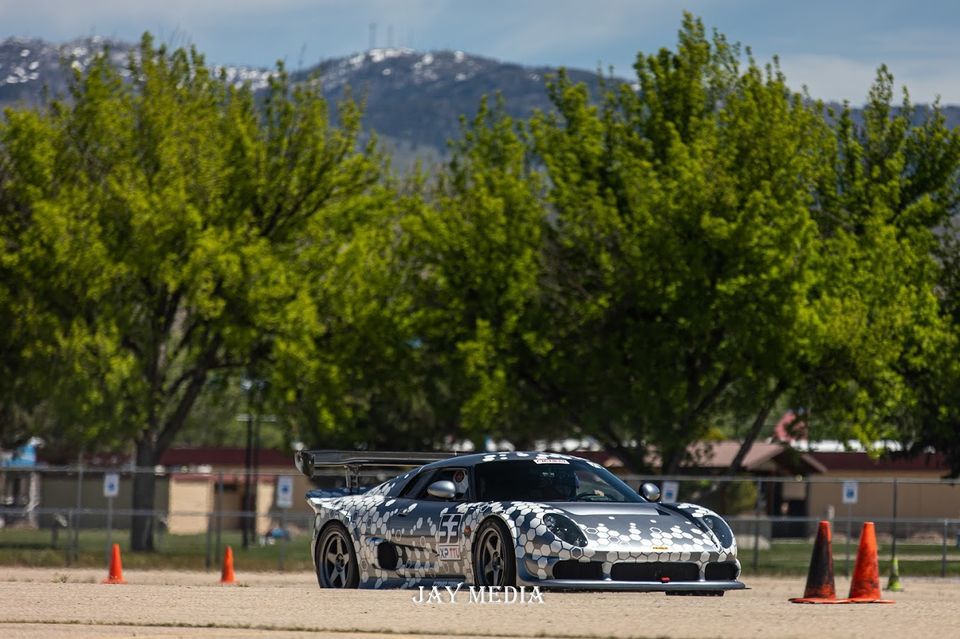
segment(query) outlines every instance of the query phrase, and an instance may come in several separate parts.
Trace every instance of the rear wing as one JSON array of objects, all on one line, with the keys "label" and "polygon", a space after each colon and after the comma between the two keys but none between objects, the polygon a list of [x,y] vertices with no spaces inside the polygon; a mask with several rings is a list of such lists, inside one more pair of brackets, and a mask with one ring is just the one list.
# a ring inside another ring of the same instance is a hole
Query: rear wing
[{"label": "rear wing", "polygon": [[383,467],[401,467],[418,466],[455,457],[458,453],[428,452],[361,451],[325,450],[301,450],[296,452],[295,461],[297,469],[308,477],[314,477],[317,469],[338,467],[342,468]]},{"label": "rear wing", "polygon": [[352,492],[359,485],[359,469],[366,467],[405,467],[418,466],[455,457],[459,453],[429,452],[363,451],[325,450],[321,449],[307,450],[296,451],[295,463],[298,470],[309,478],[318,477],[318,469],[333,468],[343,468],[346,473],[348,490]]}]

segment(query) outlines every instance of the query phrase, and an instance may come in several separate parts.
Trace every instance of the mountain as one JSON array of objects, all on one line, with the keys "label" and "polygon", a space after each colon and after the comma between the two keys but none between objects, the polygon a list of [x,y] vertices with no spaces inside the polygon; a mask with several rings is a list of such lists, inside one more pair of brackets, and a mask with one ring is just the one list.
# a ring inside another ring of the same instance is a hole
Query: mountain
[{"label": "mountain", "polygon": [[[94,36],[75,40],[61,44],[52,44],[42,40],[12,37],[0,42],[0,108],[20,104],[34,105],[39,103],[46,89],[54,95],[65,94],[72,69],[82,71],[88,66],[96,55],[107,51],[112,62],[127,76],[125,68],[130,52],[136,47],[130,43]],[[245,67],[225,67],[228,79],[235,82],[249,81],[255,89],[265,88],[270,74],[268,70]]]},{"label": "mountain", "polygon": [[[323,61],[316,66],[291,72],[294,81],[319,76],[326,97],[333,102],[343,99],[348,86],[355,97],[365,102],[365,126],[379,135],[393,151],[436,158],[445,154],[447,141],[458,136],[460,114],[474,115],[483,95],[503,94],[508,112],[513,116],[526,117],[535,109],[551,109],[545,88],[545,77],[558,70],[547,67],[530,68],[455,51],[418,52],[410,49],[391,48],[372,50],[347,57]],[[54,95],[63,94],[67,89],[70,67],[81,70],[87,67],[96,54],[107,50],[111,58],[121,69],[134,46],[127,43],[92,36],[61,44],[53,44],[37,39],[10,38],[0,43],[0,108],[17,104],[36,105],[42,100],[45,86]],[[266,86],[271,70],[237,66],[224,68],[229,80],[236,83],[250,82],[255,90]],[[585,82],[596,92],[599,80],[595,73],[571,69],[570,74],[575,81]]]},{"label": "mountain", "polygon": [[[516,117],[527,117],[534,109],[549,110],[551,106],[545,88],[545,78],[558,70],[551,67],[527,67],[455,51],[420,52],[402,48],[372,49],[352,56],[323,61],[314,67],[293,71],[291,75],[294,80],[305,80],[315,75],[319,77],[325,94],[332,102],[341,99],[349,86],[354,96],[365,101],[365,126],[379,135],[394,154],[395,165],[407,165],[415,157],[435,159],[445,155],[447,140],[458,137],[460,115],[474,115],[483,95],[503,94],[508,113]],[[107,50],[111,59],[122,68],[134,45],[92,36],[62,44],[53,44],[37,39],[10,38],[0,43],[0,108],[16,104],[36,105],[42,100],[45,86],[54,96],[66,92],[70,67],[83,70],[97,53]],[[250,82],[253,89],[263,89],[272,70],[238,66],[223,67],[228,79],[235,83]],[[597,95],[600,79],[596,73],[570,69],[572,80],[588,84],[592,94]],[[943,109],[950,126],[960,125],[960,107],[948,106]],[[859,111],[853,115],[859,121]]]},{"label": "mountain", "polygon": [[[327,97],[341,99],[346,87],[350,87],[354,95],[365,99],[367,127],[418,148],[422,146],[444,149],[447,140],[458,136],[460,114],[472,115],[476,112],[482,96],[502,92],[508,112],[515,117],[527,117],[534,109],[547,110],[551,108],[545,88],[545,77],[558,71],[549,67],[530,68],[454,51],[418,52],[408,49],[376,49],[350,57],[326,61],[297,75],[302,78],[312,73],[319,73]],[[571,69],[570,74],[574,81],[587,83],[594,92],[598,89],[598,75]]]}]

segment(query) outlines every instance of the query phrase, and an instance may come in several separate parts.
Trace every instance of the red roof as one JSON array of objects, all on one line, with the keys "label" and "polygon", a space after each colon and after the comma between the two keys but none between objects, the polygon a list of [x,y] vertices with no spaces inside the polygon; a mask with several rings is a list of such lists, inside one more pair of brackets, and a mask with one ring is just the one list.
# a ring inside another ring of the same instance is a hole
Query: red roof
[{"label": "red roof", "polygon": [[[783,472],[798,473],[823,472],[827,470],[811,455],[791,449],[787,444],[779,443],[755,442],[741,464],[741,469],[750,472]],[[686,448],[691,461],[682,465],[684,471],[695,470],[721,470],[729,467],[742,446],[739,441],[728,440],[711,442],[696,442]],[[619,467],[623,465],[616,456],[606,451],[575,451],[570,454],[596,462],[608,468]],[[659,468],[661,463],[660,456],[654,449],[645,455],[645,460],[653,468]]]},{"label": "red roof", "polygon": [[[780,443],[754,442],[740,465],[741,469],[750,472],[781,470],[795,472],[823,472],[824,468],[808,454],[793,451],[788,445]],[[741,448],[741,442],[730,440],[710,442],[698,442],[688,446],[688,453],[694,460],[692,467],[717,470],[729,468]]]},{"label": "red roof", "polygon": [[[245,467],[246,448],[223,448],[205,447],[203,448],[171,448],[163,453],[159,464],[168,467],[193,466],[206,465],[224,467]],[[294,458],[293,452],[264,449],[259,449],[259,467],[288,467],[293,468]]]},{"label": "red roof", "polygon": [[813,452],[807,453],[813,457],[830,471],[884,471],[888,472],[903,471],[924,471],[945,473],[950,470],[942,453],[929,453],[917,455],[912,457],[892,456],[885,456],[875,460],[869,457],[866,452],[851,452]]},{"label": "red roof", "polygon": [[[160,465],[167,467],[193,467],[204,465],[232,468],[244,468],[246,448],[216,447],[200,447],[198,448],[170,448],[161,455]],[[84,454],[84,463],[89,466],[111,468],[130,465],[132,454],[120,452],[95,452]],[[272,467],[293,468],[294,462],[293,451],[280,451],[268,449],[259,449],[259,467]],[[71,465],[76,463],[76,457],[69,457],[62,451],[40,449],[39,461],[51,464]]]},{"label": "red roof", "polygon": [[772,439],[780,442],[791,443],[798,440],[807,440],[808,438],[806,423],[798,418],[796,414],[790,409],[780,418],[775,427]]},{"label": "red roof", "polygon": [[607,468],[622,467],[623,465],[620,459],[613,454],[604,450],[597,451],[591,450],[578,450],[568,453],[565,451],[552,451],[571,455],[585,459],[601,465]]},{"label": "red roof", "polygon": [[[85,452],[82,457],[85,466],[114,468],[122,466],[129,466],[132,458],[132,454],[121,452],[106,452]],[[43,448],[38,451],[38,461],[45,464],[54,465],[72,466],[77,464],[76,450],[67,450],[60,448]]]}]

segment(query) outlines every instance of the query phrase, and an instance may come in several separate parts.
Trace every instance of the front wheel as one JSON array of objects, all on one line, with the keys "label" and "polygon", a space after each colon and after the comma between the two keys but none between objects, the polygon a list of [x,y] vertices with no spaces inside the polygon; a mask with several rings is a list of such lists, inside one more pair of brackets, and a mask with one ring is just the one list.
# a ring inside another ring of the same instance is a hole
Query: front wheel
[{"label": "front wheel", "polygon": [[510,536],[504,524],[498,520],[492,519],[484,523],[479,529],[474,550],[474,564],[476,585],[503,587],[516,585],[516,563],[514,547],[510,540]]},{"label": "front wheel", "polygon": [[317,545],[317,559],[316,566],[319,585],[323,588],[357,588],[359,584],[359,570],[353,544],[345,527],[338,523],[331,523],[323,530]]}]

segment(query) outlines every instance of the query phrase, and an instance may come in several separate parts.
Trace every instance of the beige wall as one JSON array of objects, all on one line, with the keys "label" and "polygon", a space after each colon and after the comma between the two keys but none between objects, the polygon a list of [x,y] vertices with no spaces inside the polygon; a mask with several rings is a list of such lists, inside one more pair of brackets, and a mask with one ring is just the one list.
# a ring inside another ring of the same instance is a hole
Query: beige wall
[{"label": "beige wall", "polygon": [[191,479],[180,479],[174,476],[170,479],[169,500],[171,507],[168,519],[168,529],[171,534],[193,534],[206,532],[208,524],[208,516],[200,514],[183,514],[188,512],[207,513],[214,510],[214,483],[207,478]]},{"label": "beige wall", "polygon": [[[307,503],[305,497],[306,492],[314,488],[306,476],[302,474],[287,474],[293,477],[293,489],[292,506],[287,513],[294,516],[308,514],[313,512]],[[276,506],[276,479],[272,477],[270,481],[271,491],[269,499],[270,511],[279,516],[279,510]]]},{"label": "beige wall", "polygon": [[[167,518],[168,529],[174,533],[196,533],[206,531],[206,517],[202,515],[182,515],[183,512],[211,512],[217,510],[216,481],[221,469],[207,475],[170,473],[155,476],[155,508],[158,518]],[[5,469],[0,474],[0,487],[11,487],[13,477],[36,477],[38,507],[47,512],[37,517],[36,525],[47,528],[54,524],[56,514],[65,517],[77,507],[78,474],[37,469],[35,473]],[[280,512],[276,505],[276,477],[282,475],[294,477],[292,506],[287,513],[289,520],[301,524],[310,520],[311,511],[304,498],[305,493],[313,487],[307,478],[292,468],[261,468],[258,492],[258,511],[257,530],[263,534],[279,522]],[[103,470],[86,470],[81,485],[81,505],[83,509],[106,511],[108,502],[103,496]],[[119,494],[113,501],[113,527],[117,529],[130,528],[130,515],[123,512],[132,509],[132,475],[120,472]],[[242,468],[223,468],[222,473],[229,483],[224,491],[222,510],[231,513],[240,511],[243,492]],[[80,515],[78,524],[82,528],[105,528],[107,518],[105,512]],[[239,517],[232,515],[224,517],[223,526],[228,529],[240,528]]]},{"label": "beige wall", "polygon": [[[217,473],[202,477],[179,478],[175,475],[171,475],[169,506],[170,513],[169,524],[171,533],[197,533],[206,531],[207,517],[200,515],[179,515],[178,511],[214,512],[217,508],[216,481]],[[293,518],[313,512],[304,500],[305,491],[313,488],[307,478],[301,474],[266,469],[261,471],[257,491],[257,513],[256,530],[258,534],[265,534],[280,521],[280,511],[276,506],[277,475],[285,475],[294,477],[293,490],[293,503],[287,514]],[[240,476],[237,483],[223,493],[222,511],[233,513],[242,511],[243,480]],[[225,529],[240,529],[240,516],[228,515],[222,520]]]},{"label": "beige wall", "polygon": [[[40,507],[44,509],[62,509],[65,517],[67,511],[76,507],[78,475],[61,473],[41,473],[40,486]],[[87,509],[107,509],[107,500],[103,495],[103,486],[104,480],[102,472],[86,472],[82,484],[82,508]],[[116,511],[132,509],[132,477],[128,474],[120,474],[119,496],[113,499],[113,528],[128,528],[130,524],[130,516]],[[156,476],[155,481],[155,497],[154,508],[161,516],[168,508],[168,484],[169,476]],[[106,514],[86,514],[81,517],[79,525],[83,528],[103,528],[106,524]],[[40,527],[47,527],[51,525],[52,515],[45,514],[40,517]]]},{"label": "beige wall", "polygon": [[257,517],[256,528],[257,534],[262,535],[267,533],[271,528],[271,521],[270,513],[274,503],[275,496],[275,482],[271,479],[266,481],[261,480],[257,488]]},{"label": "beige wall", "polygon": [[[242,511],[243,488],[242,484],[229,491],[224,491],[223,496],[223,503],[220,509],[223,512],[236,513]],[[237,515],[224,515],[222,521],[223,528],[230,530],[241,529],[241,518]],[[216,486],[215,481],[212,486]]]},{"label": "beige wall", "polygon": [[[202,515],[183,515],[182,512],[211,512],[217,510],[216,479],[221,469],[207,475],[171,473],[157,476],[155,482],[155,508],[160,516],[168,516],[168,530],[175,534],[193,534],[206,531],[206,517]],[[297,521],[299,526],[310,520],[312,512],[304,497],[306,492],[314,487],[308,478],[291,468],[265,468],[260,470],[260,484],[258,488],[258,508],[257,529],[262,535],[279,522],[281,513],[276,504],[276,484],[278,475],[293,476],[293,491],[292,506],[287,513],[288,521]],[[67,511],[76,507],[78,475],[39,471],[40,508],[62,510],[65,517]],[[107,509],[107,501],[103,496],[103,472],[88,471],[84,476],[82,486],[82,507],[89,509]],[[120,474],[119,496],[113,500],[114,513],[113,526],[119,529],[130,527],[130,516],[119,513],[132,507],[132,480],[130,474]],[[222,472],[228,481],[235,481],[239,484],[228,484],[223,494],[222,511],[240,512],[243,489],[242,469],[224,468]],[[84,528],[103,528],[107,522],[104,514],[89,514],[81,517],[80,526]],[[222,523],[225,529],[238,529],[240,525],[239,516],[225,516]],[[52,515],[42,515],[38,522],[42,528],[52,524]],[[377,483],[372,480],[365,483]]]},{"label": "beige wall", "polygon": [[[262,534],[268,531],[272,527],[279,524],[281,517],[281,511],[276,504],[277,476],[271,476],[266,484],[262,484],[258,493],[258,510],[261,515],[258,519],[258,531]],[[286,513],[288,520],[295,518],[301,523],[310,520],[303,515],[310,515],[313,511],[306,502],[305,493],[313,487],[307,477],[301,474],[292,474],[287,472],[282,474],[293,477],[292,506]]]},{"label": "beige wall", "polygon": [[[898,499],[897,510],[898,518],[960,518],[960,484],[933,483],[929,484],[899,482],[897,491]],[[876,517],[881,518],[893,517],[893,486],[887,473],[858,473],[858,503],[850,506],[854,518]],[[848,506],[842,503],[842,483],[811,483],[808,514],[813,517],[823,517],[829,505],[833,505],[837,517],[847,517]],[[898,478],[915,480],[920,479],[941,482],[940,475],[931,473],[898,473]],[[818,479],[830,477],[847,478],[849,474],[828,473],[816,476]],[[884,483],[869,483],[870,478],[876,478]]]}]

